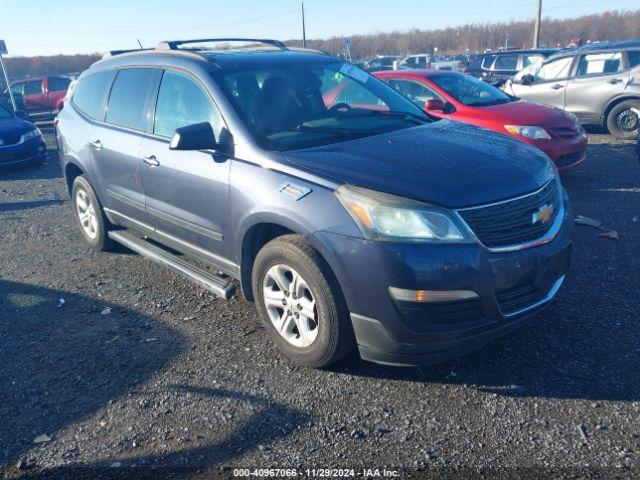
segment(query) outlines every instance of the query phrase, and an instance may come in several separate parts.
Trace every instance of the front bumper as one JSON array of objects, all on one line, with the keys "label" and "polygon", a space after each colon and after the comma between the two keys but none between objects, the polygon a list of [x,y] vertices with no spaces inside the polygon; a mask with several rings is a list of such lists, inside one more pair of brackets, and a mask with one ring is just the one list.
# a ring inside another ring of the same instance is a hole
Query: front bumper
[{"label": "front bumper", "polygon": [[559,170],[562,170],[576,165],[586,159],[586,149],[588,141],[586,133],[581,132],[577,137],[569,139],[563,139],[553,138],[549,140],[545,139],[532,139],[520,137],[513,137],[538,148],[547,154]]},{"label": "front bumper", "polygon": [[35,138],[25,142],[13,145],[9,145],[0,147],[0,167],[11,166],[18,166],[41,162],[47,157],[46,144],[41,138]]},{"label": "front bumper", "polygon": [[[478,244],[448,245],[408,244],[377,242],[323,232],[315,234],[320,250],[331,266],[341,286],[350,312],[355,335],[362,358],[380,363],[396,365],[428,365],[440,362],[480,348],[489,341],[513,330],[542,310],[553,298],[559,289],[569,266],[571,248],[572,212],[567,201],[563,221],[553,240],[532,248],[506,252],[492,252]],[[471,290],[478,294],[477,299],[445,304],[422,304],[393,300],[388,287],[411,290]]]}]

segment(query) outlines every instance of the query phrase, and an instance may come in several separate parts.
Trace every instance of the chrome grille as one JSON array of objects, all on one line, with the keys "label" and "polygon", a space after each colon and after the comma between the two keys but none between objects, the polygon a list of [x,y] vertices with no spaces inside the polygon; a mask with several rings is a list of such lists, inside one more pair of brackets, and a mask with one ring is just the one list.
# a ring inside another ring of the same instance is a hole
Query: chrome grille
[{"label": "chrome grille", "polygon": [[[527,195],[497,203],[484,206],[462,209],[458,211],[461,216],[481,242],[487,247],[495,248],[532,242],[544,236],[554,222],[560,209],[556,180],[554,179],[537,191]],[[553,206],[553,212],[550,218],[546,221],[533,222],[533,218],[536,213],[541,211],[546,206]]]}]

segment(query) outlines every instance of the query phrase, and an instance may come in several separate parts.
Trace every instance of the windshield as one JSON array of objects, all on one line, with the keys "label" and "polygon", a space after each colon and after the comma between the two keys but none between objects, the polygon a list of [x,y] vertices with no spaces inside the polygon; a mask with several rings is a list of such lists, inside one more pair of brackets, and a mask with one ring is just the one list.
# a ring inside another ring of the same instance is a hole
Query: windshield
[{"label": "windshield", "polygon": [[213,74],[262,146],[270,150],[281,151],[325,145],[411,127],[430,121],[422,111],[382,82],[351,64],[335,61],[330,63],[288,64],[256,69],[221,70]]},{"label": "windshield", "polygon": [[4,107],[0,106],[0,118],[8,118],[12,117],[12,114],[6,109]]},{"label": "windshield", "polygon": [[487,83],[470,76],[462,74],[441,74],[434,75],[429,79],[458,101],[468,106],[488,106],[506,103],[513,101],[513,99],[501,91]]}]

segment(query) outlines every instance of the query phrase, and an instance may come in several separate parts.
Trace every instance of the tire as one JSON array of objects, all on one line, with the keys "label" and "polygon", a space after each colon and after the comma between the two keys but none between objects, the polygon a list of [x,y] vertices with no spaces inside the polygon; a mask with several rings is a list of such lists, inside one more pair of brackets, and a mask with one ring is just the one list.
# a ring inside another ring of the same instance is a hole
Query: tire
[{"label": "tire", "polygon": [[631,110],[634,108],[640,110],[640,99],[638,100],[625,100],[613,106],[607,115],[606,124],[609,133],[619,139],[633,139],[638,136],[640,124],[640,114]]},{"label": "tire", "polygon": [[[87,244],[93,249],[97,251],[107,251],[112,249],[113,243],[108,236],[109,227],[111,226],[95,193],[88,180],[83,174],[74,179],[72,190],[72,203],[75,215],[82,235]],[[82,210],[88,214],[81,216]]]},{"label": "tire", "polygon": [[[299,365],[318,368],[332,364],[350,353],[355,346],[354,337],[345,302],[337,281],[319,254],[300,235],[285,235],[270,241],[259,252],[254,263],[252,274],[252,286],[258,312],[270,337],[280,351]],[[281,309],[277,306],[284,299]],[[274,280],[279,277],[280,283]],[[280,324],[278,317],[283,319]]]}]

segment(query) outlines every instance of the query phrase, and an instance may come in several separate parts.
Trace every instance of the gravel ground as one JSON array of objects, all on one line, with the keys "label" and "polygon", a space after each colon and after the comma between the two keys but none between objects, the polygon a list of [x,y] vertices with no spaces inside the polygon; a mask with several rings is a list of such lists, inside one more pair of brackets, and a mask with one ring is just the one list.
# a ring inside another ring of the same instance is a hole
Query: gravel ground
[{"label": "gravel ground", "polygon": [[141,257],[127,252],[93,253],[83,243],[73,218],[54,149],[46,166],[0,173],[0,477],[149,478],[230,476],[237,467],[260,468],[318,468],[391,469],[418,475],[495,476],[630,478],[640,474],[640,294],[640,167],[631,145],[615,141],[605,135],[592,135],[587,161],[563,177],[577,213],[600,220],[620,238],[602,238],[594,227],[576,226],[572,272],[554,303],[538,318],[515,333],[494,342],[480,351],[432,368],[391,368],[365,363],[354,356],[325,371],[298,368],[278,354],[259,325],[253,304],[238,298],[225,302]]}]

